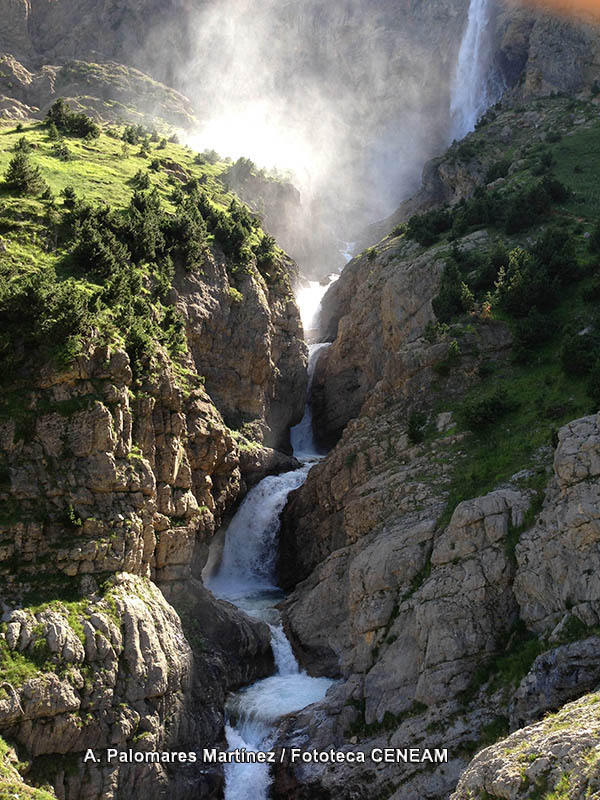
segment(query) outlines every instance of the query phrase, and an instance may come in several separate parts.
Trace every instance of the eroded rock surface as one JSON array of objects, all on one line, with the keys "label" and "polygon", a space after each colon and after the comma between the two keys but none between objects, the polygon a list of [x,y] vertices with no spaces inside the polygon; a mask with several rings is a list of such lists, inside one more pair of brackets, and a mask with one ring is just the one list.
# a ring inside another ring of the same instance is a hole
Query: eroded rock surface
[{"label": "eroded rock surface", "polygon": [[600,732],[600,695],[590,694],[573,703],[568,704],[558,713],[514,733],[509,737],[482,751],[473,761],[460,779],[457,789],[451,796],[451,800],[466,800],[481,796],[514,800],[536,796],[553,796],[581,800],[595,796],[600,789],[600,773],[598,743]]}]

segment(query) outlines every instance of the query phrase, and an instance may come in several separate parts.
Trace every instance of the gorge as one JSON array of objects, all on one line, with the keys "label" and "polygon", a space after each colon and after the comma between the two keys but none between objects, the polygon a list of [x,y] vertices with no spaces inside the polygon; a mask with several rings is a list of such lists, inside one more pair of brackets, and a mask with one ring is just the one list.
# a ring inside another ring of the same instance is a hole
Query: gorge
[{"label": "gorge", "polygon": [[[0,1],[0,174],[0,357],[6,386],[0,401],[0,789],[10,797],[74,800],[177,798],[372,800],[594,797],[600,788],[597,752],[600,606],[598,579],[600,323],[597,313],[600,35],[592,20],[557,16],[527,5],[477,0],[276,3],[30,2]],[[448,749],[445,763],[289,761],[290,749],[354,754],[407,747]],[[275,752],[275,764],[206,762],[199,754],[240,750]],[[107,748],[139,754],[194,753],[196,759],[118,763],[106,760]]]}]

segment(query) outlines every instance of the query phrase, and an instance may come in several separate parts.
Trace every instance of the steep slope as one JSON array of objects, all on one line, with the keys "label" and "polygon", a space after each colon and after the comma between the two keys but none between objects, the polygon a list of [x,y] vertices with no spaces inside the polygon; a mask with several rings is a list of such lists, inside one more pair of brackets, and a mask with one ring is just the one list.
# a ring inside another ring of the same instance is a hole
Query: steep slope
[{"label": "steep slope", "polygon": [[[323,331],[332,341],[317,365],[312,395],[314,416],[335,448],[291,497],[282,517],[280,572],[282,584],[293,590],[284,604],[288,631],[310,671],[338,674],[343,680],[321,705],[296,715],[283,729],[280,741],[286,745],[367,753],[365,764],[309,764],[279,769],[277,797],[448,797],[474,751],[596,686],[597,618],[598,414],[598,369],[596,161],[589,159],[599,145],[596,101],[570,101],[559,97],[540,100],[529,111],[495,110],[474,133],[440,159],[440,168],[473,181],[472,197],[448,209],[417,215],[353,261],[324,298]],[[373,764],[367,756],[374,747],[448,747],[447,764]],[[516,135],[508,141],[502,132],[510,126]],[[462,158],[469,169],[456,169]]]},{"label": "steep slope", "polygon": [[[57,106],[52,127],[37,123],[3,128],[0,170],[10,178],[3,186],[0,256],[3,284],[0,295],[1,359],[7,377],[0,412],[1,494],[0,549],[3,613],[0,641],[0,730],[18,750],[25,779],[35,785],[52,785],[63,798],[158,797],[175,790],[178,797],[219,796],[222,774],[195,766],[106,763],[106,748],[195,751],[202,743],[222,742],[225,693],[274,670],[268,627],[209,595],[199,580],[213,534],[242,497],[248,482],[296,462],[271,446],[288,449],[288,428],[302,416],[306,378],[306,349],[291,286],[297,270],[217,177],[226,165],[208,163],[187,150],[138,128],[98,130],[89,119]],[[93,747],[99,764],[82,757]],[[83,139],[76,135],[77,125],[89,132]]]}]

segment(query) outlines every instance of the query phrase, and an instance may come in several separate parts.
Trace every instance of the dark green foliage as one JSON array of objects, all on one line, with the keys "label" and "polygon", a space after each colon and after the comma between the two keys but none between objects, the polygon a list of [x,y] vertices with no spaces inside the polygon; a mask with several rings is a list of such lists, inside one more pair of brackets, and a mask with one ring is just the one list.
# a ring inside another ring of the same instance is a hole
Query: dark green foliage
[{"label": "dark green foliage", "polygon": [[407,429],[409,441],[414,445],[423,441],[425,437],[425,427],[427,423],[427,414],[414,410],[409,413]]},{"label": "dark green foliage", "polygon": [[440,234],[449,230],[452,225],[452,215],[450,211],[446,209],[435,210],[419,215],[413,215],[408,221],[406,233],[407,237],[415,240],[423,246],[428,246],[434,243]]},{"label": "dark green foliage", "polygon": [[457,340],[455,339],[450,342],[446,355],[441,361],[434,365],[434,370],[440,375],[446,376],[450,374],[451,370],[460,362],[460,349]]},{"label": "dark green foliage", "polygon": [[478,295],[492,291],[495,287],[496,280],[501,269],[506,270],[509,260],[509,254],[503,242],[496,240],[491,252],[483,261],[477,272],[475,279],[472,283],[473,291]]},{"label": "dark green foliage", "polygon": [[65,207],[69,209],[73,208],[77,200],[77,197],[74,188],[71,186],[67,186],[62,189],[60,193],[63,198],[63,202]]},{"label": "dark green foliage", "polygon": [[587,393],[591,399],[594,405],[594,410],[600,409],[600,353],[597,352],[595,361],[594,361],[590,371],[587,386]]},{"label": "dark green foliage", "polygon": [[547,271],[551,279],[557,279],[560,285],[565,285],[575,277],[577,272],[577,262],[575,246],[575,241],[567,229],[551,225],[535,243],[531,249],[532,254],[537,260],[539,265]]},{"label": "dark green foliage", "polygon": [[547,173],[556,163],[551,151],[545,148],[544,148],[539,151],[539,161],[534,167],[532,171],[534,175],[541,175]]},{"label": "dark green foliage", "polygon": [[466,425],[473,430],[480,430],[487,426],[495,423],[517,407],[515,402],[511,400],[503,390],[497,389],[491,393],[484,396],[466,401],[463,405],[461,411],[461,415]]},{"label": "dark green foliage", "polygon": [[466,311],[465,307],[463,285],[459,269],[454,261],[448,261],[445,266],[438,294],[432,301],[432,306],[437,318],[441,322],[448,322]]},{"label": "dark green foliage", "polygon": [[128,254],[127,250],[111,231],[100,225],[96,217],[90,217],[79,226],[75,245],[72,251],[72,259],[75,266],[79,268],[80,272],[100,281],[105,281],[116,274],[126,262]]},{"label": "dark green foliage", "polygon": [[589,242],[589,247],[592,252],[600,252],[600,221],[598,221],[595,226],[590,237]]},{"label": "dark green foliage", "polygon": [[18,152],[23,153],[30,153],[33,149],[31,145],[28,141],[25,136],[19,138],[19,139],[14,146],[13,150],[18,153]]},{"label": "dark green foliage", "polygon": [[173,257],[187,269],[190,270],[203,263],[206,246],[207,226],[195,201],[191,198],[183,201],[178,207],[174,218],[170,218],[164,228],[166,238],[170,246]]},{"label": "dark green foliage", "polygon": [[129,144],[134,145],[138,144],[140,140],[144,138],[146,134],[144,127],[140,125],[136,126],[132,125],[130,126],[126,126],[123,132],[122,137],[123,141]]},{"label": "dark green foliage", "polygon": [[80,517],[76,513],[72,505],[70,503],[65,510],[63,517],[63,524],[68,528],[76,530],[78,528],[82,526],[82,521]]},{"label": "dark green foliage", "polygon": [[256,257],[259,268],[269,267],[275,261],[276,255],[276,240],[271,236],[265,233],[255,250]]},{"label": "dark green foliage", "polygon": [[134,187],[139,190],[146,190],[150,188],[150,178],[147,172],[140,169],[136,173],[132,179],[131,182]]},{"label": "dark green foliage", "polygon": [[555,306],[559,296],[560,281],[555,277],[551,276],[547,268],[542,264],[529,252],[521,248],[517,248],[510,253],[508,266],[505,272],[501,268],[496,284],[500,305],[510,314],[518,318],[525,317],[533,306],[544,311]]},{"label": "dark green foliage", "polygon": [[506,158],[493,163],[487,170],[484,180],[485,183],[490,183],[500,178],[505,178],[508,174],[511,164],[510,159]]},{"label": "dark green foliage", "polygon": [[14,155],[9,164],[5,177],[5,186],[17,194],[25,195],[28,194],[38,194],[44,191],[47,187],[45,182],[38,167],[32,164],[26,152],[20,150]]},{"label": "dark green foliage", "polygon": [[31,352],[37,357],[47,356],[53,348],[59,348],[58,357],[66,359],[72,354],[77,338],[88,330],[91,320],[88,310],[88,297],[79,285],[70,279],[59,283],[53,271],[47,271],[13,277],[10,281],[3,279],[0,283],[0,360],[5,369],[14,366]]},{"label": "dark green foliage", "polygon": [[526,230],[534,225],[549,212],[552,200],[548,192],[543,185],[542,181],[529,189],[516,193],[509,202],[505,218],[504,228],[507,234],[511,235]]},{"label": "dark green foliage", "polygon": [[68,104],[62,99],[58,99],[51,107],[46,116],[46,124],[55,126],[56,130],[63,134],[83,138],[87,137],[96,138],[100,135],[100,128],[92,119],[85,114],[80,112],[73,112]]},{"label": "dark green foliage", "polygon": [[552,202],[559,203],[566,202],[569,198],[571,193],[565,185],[555,178],[546,175],[542,182],[542,186],[551,198]]},{"label": "dark green foliage", "polygon": [[219,243],[224,253],[238,263],[248,263],[252,253],[247,245],[247,238],[257,224],[256,220],[251,215],[247,208],[236,201],[232,200],[227,214],[214,207],[206,195],[200,191],[193,194],[193,201],[197,206],[202,216],[206,221],[209,230],[214,234],[215,238]]},{"label": "dark green foliage", "polygon": [[66,144],[62,141],[57,141],[52,150],[52,155],[62,161],[69,161],[73,158],[71,152]]},{"label": "dark green foliage", "polygon": [[551,318],[538,312],[537,308],[533,307],[525,318],[518,321],[515,327],[514,341],[513,348],[516,361],[526,362],[530,360],[535,349],[547,342],[554,332],[554,325]]},{"label": "dark green foliage", "polygon": [[595,367],[600,354],[600,336],[596,330],[585,329],[565,337],[561,353],[561,363],[565,372],[572,375],[589,375]]}]

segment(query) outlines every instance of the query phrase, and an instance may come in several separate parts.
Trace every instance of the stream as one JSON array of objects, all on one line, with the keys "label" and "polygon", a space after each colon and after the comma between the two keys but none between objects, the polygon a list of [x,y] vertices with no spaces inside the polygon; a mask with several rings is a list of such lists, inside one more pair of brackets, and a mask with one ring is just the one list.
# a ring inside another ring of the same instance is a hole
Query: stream
[{"label": "stream", "polygon": [[[285,595],[276,585],[275,570],[279,517],[290,492],[303,484],[312,466],[320,460],[313,436],[311,412],[307,403],[303,420],[289,432],[294,454],[303,465],[298,469],[276,476],[268,476],[248,493],[227,529],[220,565],[215,574],[205,582],[216,596],[230,601],[251,616],[262,620],[270,626],[276,673],[231,695],[226,704],[226,734],[229,749],[244,748],[249,751],[269,750],[275,738],[278,722],[283,716],[322,699],[333,682],[326,678],[312,678],[300,669],[283,629],[276,605]],[[250,763],[233,763],[225,765],[225,800],[266,800],[271,780],[268,764]],[[327,344],[309,345],[309,388],[318,354]],[[312,319],[317,312],[311,302]]]}]

